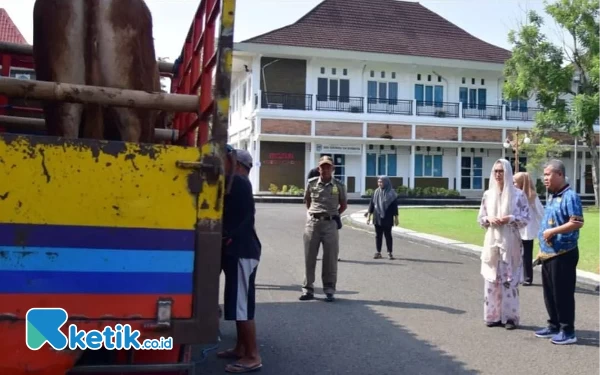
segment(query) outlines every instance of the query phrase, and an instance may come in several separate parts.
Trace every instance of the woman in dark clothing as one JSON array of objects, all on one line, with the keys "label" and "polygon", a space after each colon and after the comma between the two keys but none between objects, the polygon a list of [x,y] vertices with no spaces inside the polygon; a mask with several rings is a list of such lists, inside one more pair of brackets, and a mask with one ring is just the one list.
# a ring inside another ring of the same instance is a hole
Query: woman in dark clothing
[{"label": "woman in dark clothing", "polygon": [[312,178],[320,176],[320,173],[318,167],[317,167],[310,170],[308,176],[307,175],[307,180]]},{"label": "woman in dark clothing", "polygon": [[389,259],[393,259],[392,238],[392,227],[398,225],[398,212],[397,195],[392,186],[390,179],[386,176],[381,176],[378,180],[378,188],[374,193],[369,206],[368,213],[365,215],[368,216],[367,224],[370,224],[372,214],[376,233],[376,252],[374,256],[375,260],[381,258],[381,253],[383,236],[385,236]]}]

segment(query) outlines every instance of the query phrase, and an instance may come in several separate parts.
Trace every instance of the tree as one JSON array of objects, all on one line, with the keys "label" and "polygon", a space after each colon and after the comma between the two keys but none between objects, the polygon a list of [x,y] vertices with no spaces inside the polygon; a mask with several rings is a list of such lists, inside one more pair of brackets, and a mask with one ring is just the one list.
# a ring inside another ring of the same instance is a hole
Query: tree
[{"label": "tree", "polygon": [[523,148],[527,155],[527,161],[526,168],[529,173],[539,176],[543,170],[543,165],[548,158],[560,158],[567,149],[565,146],[561,145],[559,141],[555,139],[539,133],[535,128],[531,135],[531,143],[524,145]]},{"label": "tree", "polygon": [[600,29],[598,21],[599,12],[597,0],[559,0],[551,4],[545,3],[545,10],[563,30],[566,36],[561,46],[553,44],[540,30],[544,20],[534,11],[528,12],[528,23],[509,33],[509,41],[512,45],[512,56],[505,64],[504,73],[506,80],[503,89],[506,98],[515,99],[524,99],[535,95],[540,108],[535,120],[535,128],[541,134],[547,134],[551,131],[565,131],[583,141],[591,153],[593,163],[592,174],[596,205],[600,204],[598,178],[600,174],[599,157],[594,130],[594,124],[599,116],[599,33]]}]

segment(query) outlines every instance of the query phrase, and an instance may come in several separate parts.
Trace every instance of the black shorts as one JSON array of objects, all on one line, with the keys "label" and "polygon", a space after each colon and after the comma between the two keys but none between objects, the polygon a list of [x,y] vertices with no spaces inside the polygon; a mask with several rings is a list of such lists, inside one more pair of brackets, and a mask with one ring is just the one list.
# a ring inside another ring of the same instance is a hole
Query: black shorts
[{"label": "black shorts", "polygon": [[255,259],[232,257],[234,256],[224,256],[222,268],[225,274],[224,303],[224,319],[231,321],[241,321],[254,320],[255,308],[255,281],[257,269],[259,261]]}]

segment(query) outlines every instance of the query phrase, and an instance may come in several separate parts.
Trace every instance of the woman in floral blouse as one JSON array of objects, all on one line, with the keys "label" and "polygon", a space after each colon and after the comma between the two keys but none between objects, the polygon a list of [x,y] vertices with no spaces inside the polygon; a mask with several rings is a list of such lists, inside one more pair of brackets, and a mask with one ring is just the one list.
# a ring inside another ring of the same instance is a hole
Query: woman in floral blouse
[{"label": "woman in floral blouse", "polygon": [[484,192],[478,216],[478,222],[486,231],[481,259],[481,273],[484,279],[484,319],[488,327],[504,325],[505,329],[514,329],[518,326],[520,318],[518,286],[522,279],[522,244],[519,229],[525,227],[529,220],[529,204],[523,192],[514,187],[512,170],[509,162],[504,159],[499,159],[494,163],[490,176],[489,189]]}]

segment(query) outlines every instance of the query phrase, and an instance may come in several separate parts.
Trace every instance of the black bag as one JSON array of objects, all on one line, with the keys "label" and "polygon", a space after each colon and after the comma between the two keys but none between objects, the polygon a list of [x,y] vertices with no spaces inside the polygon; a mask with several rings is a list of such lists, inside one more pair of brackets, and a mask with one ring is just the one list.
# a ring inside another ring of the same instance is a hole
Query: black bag
[{"label": "black bag", "polygon": [[333,215],[333,219],[336,221],[337,225],[337,229],[339,230],[341,229],[343,225],[342,224],[341,217],[339,215],[335,215],[334,217]]}]

